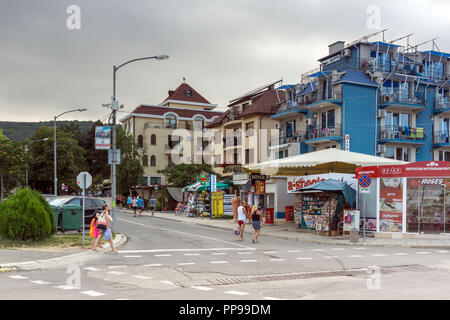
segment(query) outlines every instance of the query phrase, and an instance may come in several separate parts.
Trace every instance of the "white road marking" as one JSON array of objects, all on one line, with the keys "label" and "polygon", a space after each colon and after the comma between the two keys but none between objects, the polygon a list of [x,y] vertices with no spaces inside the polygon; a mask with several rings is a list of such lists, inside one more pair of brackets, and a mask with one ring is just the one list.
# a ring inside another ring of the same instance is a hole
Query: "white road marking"
[{"label": "white road marking", "polygon": [[187,256],[198,256],[201,254],[197,253],[188,253],[183,255]]},{"label": "white road marking", "polygon": [[310,260],[314,258],[309,257],[300,257],[295,259],[300,260]]},{"label": "white road marking", "polygon": [[238,254],[243,255],[250,255],[254,253],[252,252],[238,252]]},{"label": "white road marking", "polygon": [[359,250],[366,250],[367,248],[360,247],[356,247],[352,249]]},{"label": "white road marking", "polygon": [[147,279],[151,279],[151,277],[139,275],[135,275],[132,277],[139,279],[143,279],[143,280]]},{"label": "white road marking", "polygon": [[131,299],[123,298],[118,298],[116,299],[113,300],[129,300]]},{"label": "white road marking", "polygon": [[147,267],[153,267],[162,266],[162,264],[147,264],[143,266]]},{"label": "white road marking", "polygon": [[337,256],[325,256],[321,258],[327,259],[340,258]]},{"label": "white road marking", "polygon": [[226,253],[212,253],[212,255],[226,255]]},{"label": "white road marking", "polygon": [[379,257],[388,256],[385,254],[373,254],[371,256],[375,257]]},{"label": "white road marking", "polygon": [[32,283],[43,285],[47,285],[51,283],[45,281],[39,280],[35,280],[33,281],[29,281]]},{"label": "white road marking", "polygon": [[416,252],[416,254],[430,254],[430,252]]},{"label": "white road marking", "polygon": [[330,250],[337,251],[342,251],[346,249],[344,248],[334,248]]},{"label": "white road marking", "polygon": [[283,299],[272,297],[263,297],[263,299],[268,300],[283,300]]},{"label": "white road marking", "polygon": [[192,252],[217,251],[238,251],[236,250],[242,251],[244,250],[253,251],[257,249],[249,247],[237,248],[231,248],[227,247],[225,248],[218,248],[188,249],[164,249],[142,250],[127,250],[119,251],[119,253],[149,253],[170,252]]},{"label": "white road marking", "polygon": [[402,256],[409,255],[408,253],[395,253],[394,255]]},{"label": "white road marking", "polygon": [[161,254],[157,255],[153,255],[156,257],[168,257],[173,255],[170,254]]},{"label": "white road marking", "polygon": [[224,264],[229,262],[227,261],[210,261],[210,263],[215,264]]},{"label": "white road marking", "polygon": [[166,280],[161,280],[160,282],[162,283],[171,285],[176,286],[173,282]]},{"label": "white road marking", "polygon": [[439,253],[447,253],[450,251],[444,250],[439,250],[435,252]]},{"label": "white road marking", "polygon": [[213,288],[201,286],[191,286],[191,288],[192,288],[204,291],[211,291],[215,289]]},{"label": "white road marking", "polygon": [[227,291],[223,293],[227,294],[240,295],[247,295],[250,293],[239,291]]},{"label": "white road marking", "polygon": [[354,258],[363,257],[363,255],[351,255],[347,257]]},{"label": "white road marking", "polygon": [[95,297],[100,296],[106,295],[105,294],[100,292],[89,290],[91,291],[84,291],[79,293]]},{"label": "white road marking", "polygon": [[111,271],[107,273],[115,275],[121,275],[126,274],[124,272],[116,271]]},{"label": "white road marking", "polygon": [[125,268],[128,266],[120,265],[118,266],[110,266],[107,268],[111,269],[124,268]]},{"label": "white road marking", "polygon": [[240,260],[240,262],[246,263],[251,262],[258,262],[258,260]]},{"label": "white road marking", "polygon": [[325,250],[323,249],[315,249],[310,251],[314,252],[321,252]]},{"label": "white road marking", "polygon": [[273,258],[275,259],[270,259],[270,261],[278,262],[287,260],[285,259],[277,259]]},{"label": "white road marking", "polygon": [[83,270],[94,271],[98,271],[102,270],[94,267],[87,267],[82,269],[85,269]]},{"label": "white road marking", "polygon": [[262,253],[266,254],[271,254],[278,253],[278,251],[269,251],[265,252]]},{"label": "white road marking", "polygon": [[189,263],[178,263],[179,266],[188,265],[193,265],[196,263],[192,262],[187,262]]},{"label": "white road marking", "polygon": [[142,258],[142,255],[125,255],[127,256],[123,256],[126,258]]},{"label": "white road marking", "polygon": [[286,252],[293,253],[302,252],[302,250],[289,250]]},{"label": "white road marking", "polygon": [[65,285],[61,285],[59,286],[52,286],[55,288],[65,290],[69,290],[78,289],[75,287]]},{"label": "white road marking", "polygon": [[19,275],[15,275],[13,276],[9,276],[10,278],[17,279],[28,279],[28,277],[23,276]]}]

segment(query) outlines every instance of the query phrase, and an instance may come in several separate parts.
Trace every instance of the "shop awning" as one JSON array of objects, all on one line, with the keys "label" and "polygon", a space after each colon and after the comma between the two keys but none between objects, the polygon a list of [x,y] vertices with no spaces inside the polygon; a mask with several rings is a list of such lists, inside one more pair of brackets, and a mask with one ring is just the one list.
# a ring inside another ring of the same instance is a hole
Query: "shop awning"
[{"label": "shop awning", "polygon": [[182,191],[183,192],[195,192],[197,191],[200,186],[201,188],[201,184],[200,182],[196,182],[196,183],[190,185],[183,188]]},{"label": "shop awning", "polygon": [[[216,188],[219,190],[226,190],[230,188],[231,187],[227,184],[219,182],[216,183]],[[208,183],[207,184],[200,186],[197,190],[198,192],[205,191],[203,190],[209,191],[210,187],[210,183]]]},{"label": "shop awning", "polygon": [[309,186],[297,191],[303,192],[302,191],[314,190],[327,191],[341,191],[349,204],[353,207],[356,201],[356,191],[352,188],[345,182],[343,182],[333,179],[328,179],[315,185]]},{"label": "shop awning", "polygon": [[294,176],[300,176],[332,172],[347,173],[355,173],[356,167],[383,165],[396,165],[407,164],[407,162],[380,157],[359,153],[330,148],[314,152],[307,153],[279,159],[275,159],[248,166],[243,166],[243,171],[247,173],[259,173],[263,172],[268,175],[279,176],[287,175]]}]

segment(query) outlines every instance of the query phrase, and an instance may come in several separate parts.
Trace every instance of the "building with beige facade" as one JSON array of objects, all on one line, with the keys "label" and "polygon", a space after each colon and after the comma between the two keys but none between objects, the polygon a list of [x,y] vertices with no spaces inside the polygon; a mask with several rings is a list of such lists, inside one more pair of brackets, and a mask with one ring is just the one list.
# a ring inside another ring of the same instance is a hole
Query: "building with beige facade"
[{"label": "building with beige facade", "polygon": [[167,185],[166,177],[158,171],[179,163],[203,163],[206,145],[201,134],[207,126],[223,114],[213,110],[218,105],[212,104],[188,84],[184,82],[177,89],[168,91],[168,96],[160,105],[140,105],[131,113],[120,120],[127,133],[132,135],[137,143],[142,155],[144,171],[144,185]]}]

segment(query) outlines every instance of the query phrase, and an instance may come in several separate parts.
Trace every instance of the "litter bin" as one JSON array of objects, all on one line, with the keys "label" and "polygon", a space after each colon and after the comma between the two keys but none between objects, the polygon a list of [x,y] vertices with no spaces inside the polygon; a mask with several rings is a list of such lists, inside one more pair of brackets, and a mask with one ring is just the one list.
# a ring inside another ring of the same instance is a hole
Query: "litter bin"
[{"label": "litter bin", "polygon": [[285,209],[285,217],[286,221],[294,221],[294,213],[293,206],[286,206]]},{"label": "litter bin", "polygon": [[67,204],[69,205],[64,205],[61,209],[61,225],[60,227],[62,232],[69,230],[75,230],[82,231],[83,221],[83,211],[82,206],[71,204]]},{"label": "litter bin", "polygon": [[274,208],[265,208],[265,223],[268,224],[274,224]]},{"label": "litter bin", "polygon": [[53,222],[56,227],[56,231],[57,230],[60,228],[59,219],[59,212],[60,214],[59,208],[52,205],[50,205],[51,209],[53,213],[54,218]]}]

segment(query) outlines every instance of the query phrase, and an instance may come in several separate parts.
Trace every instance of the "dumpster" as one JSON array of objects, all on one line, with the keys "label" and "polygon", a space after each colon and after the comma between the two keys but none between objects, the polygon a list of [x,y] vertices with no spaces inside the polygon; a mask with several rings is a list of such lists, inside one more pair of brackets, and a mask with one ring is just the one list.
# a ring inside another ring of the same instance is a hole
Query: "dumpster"
[{"label": "dumpster", "polygon": [[274,208],[265,208],[265,223],[268,224],[273,224],[274,222]]},{"label": "dumpster", "polygon": [[61,207],[61,224],[60,228],[62,232],[69,230],[75,230],[82,231],[83,223],[83,210],[81,205],[68,204]]},{"label": "dumpster", "polygon": [[294,211],[293,206],[286,206],[285,209],[285,217],[286,221],[294,221]]},{"label": "dumpster", "polygon": [[54,218],[53,222],[56,227],[56,230],[59,230],[60,226],[59,219],[59,214],[60,212],[59,207],[58,207],[51,205],[50,206],[53,213]]}]

